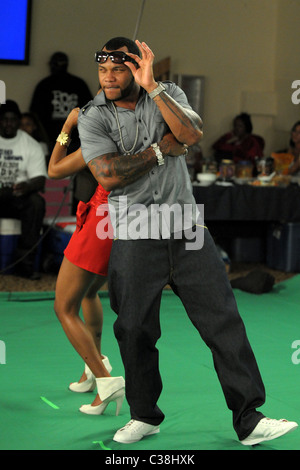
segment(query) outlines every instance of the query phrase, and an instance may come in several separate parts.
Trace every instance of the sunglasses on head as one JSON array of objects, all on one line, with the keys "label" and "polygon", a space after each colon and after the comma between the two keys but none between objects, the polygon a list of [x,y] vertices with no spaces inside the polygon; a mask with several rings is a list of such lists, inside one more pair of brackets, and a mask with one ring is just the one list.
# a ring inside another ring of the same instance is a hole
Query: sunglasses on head
[{"label": "sunglasses on head", "polygon": [[108,58],[114,63],[119,64],[123,64],[125,61],[135,63],[133,64],[137,65],[136,61],[124,52],[120,51],[115,51],[109,52],[103,51],[99,51],[95,53],[95,61],[101,64],[106,62]]}]

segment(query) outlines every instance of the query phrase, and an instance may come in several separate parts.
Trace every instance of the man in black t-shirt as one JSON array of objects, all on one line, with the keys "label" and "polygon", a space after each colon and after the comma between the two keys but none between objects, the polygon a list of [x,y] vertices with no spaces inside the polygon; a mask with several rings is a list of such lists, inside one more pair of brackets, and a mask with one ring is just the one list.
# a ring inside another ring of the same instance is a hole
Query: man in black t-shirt
[{"label": "man in black t-shirt", "polygon": [[[52,56],[49,62],[51,74],[38,83],[34,91],[30,107],[30,111],[35,113],[43,125],[48,135],[50,143],[51,149],[54,147],[56,139],[60,132],[63,124],[71,110],[76,107],[82,107],[88,103],[93,97],[87,85],[83,79],[73,75],[68,72],[68,56],[62,52],[55,52]],[[73,143],[72,148],[75,148],[75,141],[77,141],[77,147],[79,146],[75,133],[72,136]]]},{"label": "man in black t-shirt", "polygon": [[[93,98],[92,94],[84,80],[69,73],[68,68],[69,63],[68,56],[62,52],[57,52],[52,55],[49,63],[51,74],[39,82],[34,91],[30,107],[30,111],[34,113],[39,119],[48,135],[50,151],[51,153],[57,138],[68,115],[76,107],[83,107]],[[76,212],[76,207],[79,200],[88,201],[96,188],[97,184],[88,170],[84,170],[75,176],[74,181],[74,186],[72,214]],[[80,142],[77,129],[74,129],[72,133],[72,140],[67,153],[72,153],[80,146]],[[87,178],[90,180],[88,185],[85,183]]]}]

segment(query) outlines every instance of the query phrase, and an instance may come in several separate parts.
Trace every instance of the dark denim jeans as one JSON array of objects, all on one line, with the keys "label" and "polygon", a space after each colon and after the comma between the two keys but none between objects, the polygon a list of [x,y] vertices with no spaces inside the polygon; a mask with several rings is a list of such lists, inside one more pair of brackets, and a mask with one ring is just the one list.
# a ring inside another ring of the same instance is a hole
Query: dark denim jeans
[{"label": "dark denim jeans", "polygon": [[181,300],[190,319],[211,351],[215,368],[228,406],[233,414],[233,426],[240,440],[248,436],[263,416],[256,408],[265,402],[265,391],[253,352],[247,338],[243,322],[239,314],[236,303],[223,262],[207,229],[205,229],[204,244],[200,250],[186,250],[186,239],[114,241],[110,260],[109,285],[112,307],[118,316],[114,326],[115,335],[118,341],[125,370],[126,384],[126,397],[131,409],[131,418],[156,425],[164,419],[164,415],[156,404],[162,390],[162,382],[158,365],[158,351],[155,346],[160,334],[159,314],[162,290],[168,283]]}]

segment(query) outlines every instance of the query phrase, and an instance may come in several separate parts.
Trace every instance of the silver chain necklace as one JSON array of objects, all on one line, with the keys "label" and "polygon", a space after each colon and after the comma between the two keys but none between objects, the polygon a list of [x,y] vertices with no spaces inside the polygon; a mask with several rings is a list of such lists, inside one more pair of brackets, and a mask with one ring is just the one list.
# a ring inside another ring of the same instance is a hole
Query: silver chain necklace
[{"label": "silver chain necklace", "polygon": [[114,104],[114,102],[112,102],[112,104],[114,111],[117,124],[119,132],[121,144],[123,150],[126,155],[131,155],[131,154],[134,150],[137,143],[139,131],[138,124],[137,122],[136,130],[136,134],[134,143],[131,149],[126,149],[124,145],[121,128],[120,126],[117,109],[116,108]]}]

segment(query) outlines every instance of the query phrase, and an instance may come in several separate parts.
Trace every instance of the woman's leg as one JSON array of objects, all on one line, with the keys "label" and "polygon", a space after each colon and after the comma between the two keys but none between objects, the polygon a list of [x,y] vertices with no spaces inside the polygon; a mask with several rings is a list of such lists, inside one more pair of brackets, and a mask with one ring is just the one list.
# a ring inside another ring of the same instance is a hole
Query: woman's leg
[{"label": "woman's leg", "polygon": [[[97,349],[103,359],[101,352],[101,342],[103,322],[103,309],[101,301],[99,297],[98,292],[105,282],[106,282],[107,278],[103,276],[96,276],[88,289],[81,303],[82,311],[85,323],[92,336]],[[85,371],[84,371],[78,383],[86,382],[87,378]]]},{"label": "woman's leg", "polygon": [[107,278],[102,276],[96,276],[94,280],[88,289],[81,303],[82,311],[84,319],[86,326],[89,330],[92,336],[97,349],[101,356],[101,341],[103,322],[103,309],[101,301],[99,297],[98,292],[105,282],[106,282]]},{"label": "woman's leg", "polygon": [[[99,350],[100,357],[104,358],[101,353],[101,342],[103,322],[103,309],[101,301],[99,297],[98,292],[102,286],[103,286],[107,279],[106,277],[96,275],[93,281],[85,295],[81,303],[82,311],[85,323],[92,336],[98,352]],[[91,406],[98,406],[101,402],[99,395],[97,394]],[[79,382],[86,380],[86,376],[85,372],[84,372]]]},{"label": "woman's leg", "polygon": [[80,307],[82,300],[95,279],[95,274],[86,271],[74,265],[64,258],[58,275],[56,289],[56,295],[54,307],[57,316],[69,340],[75,349],[96,377],[111,377],[102,362],[99,350],[96,346],[93,336],[90,330],[81,319],[79,315]]}]

